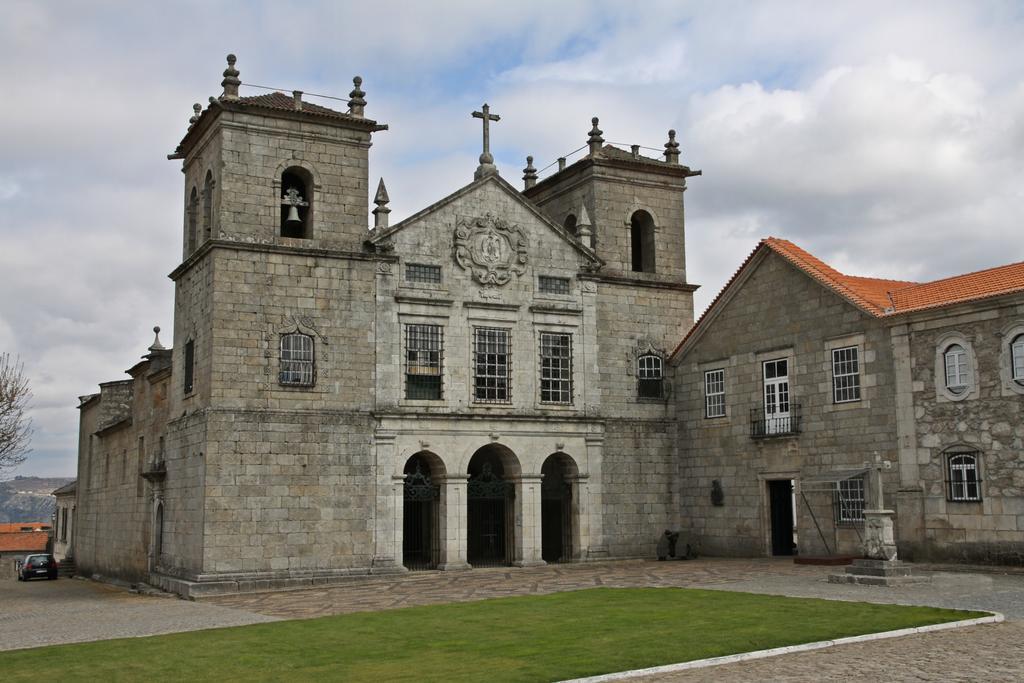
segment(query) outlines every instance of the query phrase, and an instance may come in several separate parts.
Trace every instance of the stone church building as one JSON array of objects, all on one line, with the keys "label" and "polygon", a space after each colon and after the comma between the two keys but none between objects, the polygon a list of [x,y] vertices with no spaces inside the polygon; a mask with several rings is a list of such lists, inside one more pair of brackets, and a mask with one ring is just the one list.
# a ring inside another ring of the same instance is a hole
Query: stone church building
[{"label": "stone church building", "polygon": [[[930,553],[929,531],[998,515],[989,541],[1020,547],[1024,516],[1020,503],[1021,405],[1024,368],[1024,271],[1003,273],[1014,295],[880,322],[859,307],[843,309],[843,292],[822,294],[820,279],[768,242],[759,247],[757,274],[733,281],[696,327],[685,263],[684,192],[696,172],[683,164],[673,130],[658,159],[607,144],[594,118],[583,156],[541,179],[529,157],[520,190],[499,175],[489,150],[490,126],[500,118],[482,106],[483,153],[466,186],[392,226],[384,181],[372,188],[367,163],[373,135],[388,127],[369,118],[359,77],[343,112],[277,92],[242,96],[234,57],[229,55],[222,95],[198,106],[175,153],[184,174],[182,261],[175,271],[174,349],[164,349],[158,338],[125,380],[101,384],[99,393],[82,398],[73,552],[81,573],[157,584],[185,595],[326,583],[361,574],[652,556],[663,529],[679,529],[709,552],[756,555],[793,552],[793,544],[772,545],[784,524],[813,550],[838,552],[856,521],[835,522],[814,541],[796,504],[799,481],[820,478],[818,498],[849,498],[863,460],[877,452],[900,463],[892,484],[904,547]],[[943,474],[931,461],[983,449],[994,454],[981,468],[998,474],[998,489],[967,507],[945,504]],[[928,394],[929,354],[948,316],[975,381],[943,397]],[[749,424],[780,416],[762,407],[765,362],[773,361],[772,391],[781,392],[779,371],[793,374],[786,416],[801,397],[810,441],[789,427],[750,437]],[[832,348],[858,349],[842,366],[850,392],[856,374],[859,405],[828,407],[810,394],[830,386]],[[947,440],[950,409],[979,413]],[[790,517],[771,522],[789,500]],[[811,416],[816,400],[831,417]]]}]

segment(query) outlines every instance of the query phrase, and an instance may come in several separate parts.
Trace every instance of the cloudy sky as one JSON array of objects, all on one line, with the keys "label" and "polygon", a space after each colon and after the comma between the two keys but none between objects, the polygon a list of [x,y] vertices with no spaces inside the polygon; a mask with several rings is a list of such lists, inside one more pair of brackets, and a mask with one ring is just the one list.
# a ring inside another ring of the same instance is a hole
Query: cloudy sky
[{"label": "cloudy sky", "polygon": [[354,74],[363,75],[370,116],[390,125],[371,150],[371,186],[385,176],[396,221],[471,180],[479,149],[479,123],[468,115],[485,100],[503,117],[491,133],[500,172],[517,186],[527,153],[542,167],[585,142],[591,116],[599,115],[606,140],[661,148],[669,128],[678,129],[685,164],[704,170],[686,193],[688,279],[701,285],[696,304],[702,310],[761,236],[790,238],[847,273],[926,280],[1024,259],[1024,5],[1012,2],[810,2],[716,3],[595,1],[419,2],[51,2],[7,0],[0,30],[0,244],[0,350],[21,355],[34,388],[35,452],[17,474],[73,475],[77,434],[76,396],[96,391],[96,383],[121,378],[151,342],[153,324],[171,329],[173,284],[165,277],[179,262],[183,196],[180,163],[165,160],[185,131],[192,104],[219,93],[225,53],[237,53],[242,82],[346,97]]}]

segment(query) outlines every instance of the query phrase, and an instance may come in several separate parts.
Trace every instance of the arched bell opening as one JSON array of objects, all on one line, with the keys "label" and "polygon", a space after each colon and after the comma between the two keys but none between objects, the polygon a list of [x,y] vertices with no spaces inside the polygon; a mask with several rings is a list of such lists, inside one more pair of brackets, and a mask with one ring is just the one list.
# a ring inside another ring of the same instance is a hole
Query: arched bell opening
[{"label": "arched bell opening", "polygon": [[656,273],[655,242],[655,223],[651,214],[643,210],[637,210],[631,217],[630,235],[632,270],[636,272]]},{"label": "arched bell opening", "polygon": [[282,237],[312,239],[313,193],[313,179],[309,171],[299,166],[289,168],[282,173],[281,180],[281,188],[280,229]]},{"label": "arched bell opening", "polygon": [[573,484],[578,474],[578,469],[573,459],[566,454],[558,452],[549,456],[542,465],[541,504],[542,559],[548,563],[562,563],[571,561],[575,555],[574,550],[574,541],[577,535],[573,530],[575,524]]},{"label": "arched bell opening", "polygon": [[409,458],[404,467],[403,516],[403,565],[410,570],[429,570],[438,568],[440,554],[440,507],[441,489],[439,482],[444,473],[443,463],[435,454],[424,451],[415,454]]},{"label": "arched bell opening", "polygon": [[467,492],[468,513],[467,522],[467,560],[473,567],[502,566],[510,565],[514,561],[515,527],[515,480],[520,476],[521,470],[518,460],[511,450],[499,444],[490,444],[477,450],[469,462]]}]

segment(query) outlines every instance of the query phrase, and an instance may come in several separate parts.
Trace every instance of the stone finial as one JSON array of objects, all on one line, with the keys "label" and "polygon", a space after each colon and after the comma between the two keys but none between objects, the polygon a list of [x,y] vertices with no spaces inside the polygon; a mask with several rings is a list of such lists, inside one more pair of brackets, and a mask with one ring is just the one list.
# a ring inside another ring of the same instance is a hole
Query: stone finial
[{"label": "stone finial", "polygon": [[679,164],[680,151],[679,150],[680,146],[676,139],[676,131],[672,129],[668,131],[669,140],[665,144],[665,159],[668,164]]},{"label": "stone finial", "polygon": [[640,155],[640,144],[631,144],[631,152],[633,159],[639,159]]},{"label": "stone finial", "polygon": [[592,234],[592,223],[585,205],[583,203],[576,224],[576,234],[579,240],[586,246],[591,246]]},{"label": "stone finial", "polygon": [[364,114],[365,107],[367,103],[365,99],[366,94],[361,88],[363,80],[359,75],[353,78],[354,89],[349,93],[350,99],[348,103],[349,108],[348,113],[349,115],[362,118]]},{"label": "stone finial", "polygon": [[192,108],[193,110],[193,115],[189,119],[189,128],[195,125],[198,121],[200,117],[202,110],[202,105],[199,103],[194,103]]},{"label": "stone finial", "polygon": [[374,219],[374,228],[388,228],[388,215],[392,210],[386,206],[390,200],[382,177],[381,176],[374,199],[376,207],[373,211]]},{"label": "stone finial", "polygon": [[165,348],[161,343],[159,338],[159,334],[162,329],[158,326],[154,326],[153,330],[155,335],[155,338],[151,346],[147,349],[151,352],[163,351]]},{"label": "stone finial", "polygon": [[527,166],[523,170],[524,189],[529,189],[536,185],[537,179],[538,179],[537,170],[533,165],[534,160],[533,156],[527,156]]},{"label": "stone finial", "polygon": [[557,169],[559,172],[564,170],[566,166],[566,157],[559,157],[557,160]]},{"label": "stone finial", "polygon": [[294,107],[296,111],[302,111],[303,105],[302,99],[303,91],[299,90],[293,90],[293,97]]},{"label": "stone finial", "polygon": [[605,140],[601,137],[603,132],[598,127],[599,120],[598,117],[592,117],[592,128],[590,132],[588,140],[589,152],[591,156],[596,155],[601,149]]},{"label": "stone finial", "polygon": [[239,100],[239,87],[241,83],[239,78],[240,72],[234,67],[237,59],[234,54],[227,54],[227,60],[228,66],[223,73],[224,78],[222,82],[223,92],[221,99],[226,100]]}]

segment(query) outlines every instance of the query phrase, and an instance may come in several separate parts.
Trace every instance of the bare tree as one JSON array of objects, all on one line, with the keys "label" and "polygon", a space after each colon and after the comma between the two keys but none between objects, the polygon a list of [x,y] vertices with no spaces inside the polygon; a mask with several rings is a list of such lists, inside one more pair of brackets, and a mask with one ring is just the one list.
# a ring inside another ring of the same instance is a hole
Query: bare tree
[{"label": "bare tree", "polygon": [[31,393],[28,380],[24,373],[23,364],[6,352],[0,356],[0,473],[24,462],[27,456],[33,431],[31,420],[26,414],[31,397]]}]

